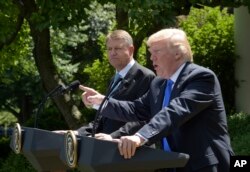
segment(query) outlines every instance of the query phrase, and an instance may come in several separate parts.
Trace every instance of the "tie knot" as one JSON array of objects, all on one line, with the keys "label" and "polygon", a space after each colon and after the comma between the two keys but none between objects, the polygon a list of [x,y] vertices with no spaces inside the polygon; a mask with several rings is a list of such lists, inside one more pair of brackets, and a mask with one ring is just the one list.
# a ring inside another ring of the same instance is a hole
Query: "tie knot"
[{"label": "tie knot", "polygon": [[116,73],[114,78],[114,82],[112,83],[114,83],[121,78],[121,75],[118,73]]},{"label": "tie knot", "polygon": [[170,79],[168,79],[167,82],[167,87],[173,88],[172,87],[172,86],[174,82]]},{"label": "tie knot", "polygon": [[170,98],[171,94],[172,86],[174,82],[170,79],[166,81],[168,82],[167,83],[165,89],[164,97],[163,101],[163,105],[162,106],[164,107],[168,105],[169,103]]},{"label": "tie knot", "polygon": [[116,73],[114,77],[113,82],[111,88],[113,89],[115,85],[116,87],[118,83],[122,80],[122,76],[118,73]]}]

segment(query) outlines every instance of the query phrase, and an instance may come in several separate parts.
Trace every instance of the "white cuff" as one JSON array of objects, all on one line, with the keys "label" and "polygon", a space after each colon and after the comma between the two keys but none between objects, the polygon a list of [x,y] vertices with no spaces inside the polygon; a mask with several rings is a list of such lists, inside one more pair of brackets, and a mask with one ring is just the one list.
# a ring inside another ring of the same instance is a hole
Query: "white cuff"
[{"label": "white cuff", "polygon": [[91,107],[94,109],[98,110],[100,106],[99,104],[95,104]]},{"label": "white cuff", "polygon": [[148,139],[143,136],[139,133],[137,133],[139,132],[135,133],[135,135],[143,139],[144,141],[139,145],[141,146],[147,143],[148,141]]}]

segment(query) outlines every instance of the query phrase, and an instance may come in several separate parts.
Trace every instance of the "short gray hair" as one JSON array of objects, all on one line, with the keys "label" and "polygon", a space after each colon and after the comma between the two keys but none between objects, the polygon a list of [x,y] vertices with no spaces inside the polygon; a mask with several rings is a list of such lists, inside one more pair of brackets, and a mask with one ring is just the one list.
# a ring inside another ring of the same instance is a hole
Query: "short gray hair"
[{"label": "short gray hair", "polygon": [[130,34],[124,30],[116,30],[108,34],[106,40],[106,44],[109,40],[114,39],[122,39],[129,45],[133,45],[133,40]]}]

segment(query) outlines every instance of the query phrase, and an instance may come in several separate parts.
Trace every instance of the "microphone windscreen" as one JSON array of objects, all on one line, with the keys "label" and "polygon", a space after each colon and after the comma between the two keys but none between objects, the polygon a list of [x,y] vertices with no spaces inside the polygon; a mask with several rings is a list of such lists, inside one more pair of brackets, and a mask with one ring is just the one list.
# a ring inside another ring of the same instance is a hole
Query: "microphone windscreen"
[{"label": "microphone windscreen", "polygon": [[76,80],[72,82],[67,88],[67,90],[71,91],[74,90],[79,87],[80,84],[79,80]]}]

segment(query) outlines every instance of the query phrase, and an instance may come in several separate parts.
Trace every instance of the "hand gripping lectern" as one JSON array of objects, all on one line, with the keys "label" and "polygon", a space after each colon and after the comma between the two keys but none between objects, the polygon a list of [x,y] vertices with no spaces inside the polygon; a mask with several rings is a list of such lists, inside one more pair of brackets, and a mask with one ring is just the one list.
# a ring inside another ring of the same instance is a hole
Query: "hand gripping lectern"
[{"label": "hand gripping lectern", "polygon": [[59,134],[49,131],[38,129],[37,128],[21,127],[17,123],[13,129],[10,145],[11,149],[16,153],[22,153],[37,171],[45,172],[48,171],[65,171],[70,168],[61,160],[60,155],[62,151],[64,142],[64,134]]},{"label": "hand gripping lectern", "polygon": [[[100,140],[90,137],[79,136],[75,136],[71,130],[65,136],[65,140],[64,144],[65,149],[63,153],[62,160],[66,163],[71,167],[77,167],[80,171],[85,172],[151,172],[157,169],[166,168],[173,168],[184,167],[189,159],[189,155],[182,153],[170,152],[166,152],[162,150],[158,149],[154,149],[149,147],[143,146],[136,151],[135,156],[130,159],[124,159],[119,153],[118,147],[117,143],[113,142]],[[76,140],[76,143],[73,142]]]}]

